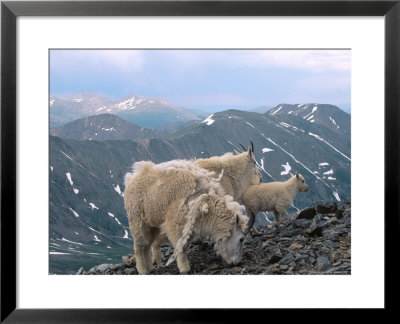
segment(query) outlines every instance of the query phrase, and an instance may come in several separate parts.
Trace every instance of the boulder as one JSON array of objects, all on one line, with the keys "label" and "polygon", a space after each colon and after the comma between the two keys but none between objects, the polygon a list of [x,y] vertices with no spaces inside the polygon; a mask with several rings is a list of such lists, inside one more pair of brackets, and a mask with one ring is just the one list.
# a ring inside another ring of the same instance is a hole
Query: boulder
[{"label": "boulder", "polygon": [[317,204],[316,208],[316,212],[320,214],[326,214],[335,213],[337,209],[337,205],[336,202],[318,201]]},{"label": "boulder", "polygon": [[317,212],[316,208],[314,207],[310,208],[307,208],[302,210],[297,214],[295,219],[297,220],[302,219],[306,219],[310,220],[313,219]]}]

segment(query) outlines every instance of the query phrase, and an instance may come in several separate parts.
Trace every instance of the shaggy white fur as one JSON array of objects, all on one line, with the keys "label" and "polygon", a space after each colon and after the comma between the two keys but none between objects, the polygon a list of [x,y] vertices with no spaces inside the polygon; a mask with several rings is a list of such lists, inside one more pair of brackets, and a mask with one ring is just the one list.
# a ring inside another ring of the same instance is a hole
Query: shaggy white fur
[{"label": "shaggy white fur", "polygon": [[[219,182],[223,173],[218,178],[214,177],[215,173],[201,168],[190,161],[178,160],[157,164],[150,162],[138,162],[133,165],[133,174],[125,175],[126,185],[124,196],[125,207],[127,211],[130,228],[134,241],[135,256],[139,273],[143,274],[148,273],[153,269],[150,259],[150,246],[155,241],[161,241],[160,237],[169,241],[174,247],[174,253],[168,264],[177,259],[179,272],[188,272],[190,268],[186,255],[188,243],[196,234],[210,237],[215,242],[221,242],[217,245],[221,250],[229,251],[222,255],[227,263],[231,263],[241,259],[242,250],[239,246],[243,244],[238,235],[232,235],[239,229],[241,233],[245,228],[248,218],[243,215],[244,207],[233,201],[232,197],[226,195]],[[227,249],[228,245],[233,247]]]},{"label": "shaggy white fur", "polygon": [[[234,201],[238,201],[245,190],[251,185],[256,185],[260,183],[262,179],[262,176],[257,167],[253,151],[249,146],[248,151],[241,153],[235,151],[235,154],[227,153],[221,156],[216,156],[205,159],[198,159],[193,162],[193,166],[197,166],[207,170],[212,173],[214,173],[214,177],[219,177],[215,180],[220,183],[226,194],[232,196]],[[152,262],[156,264],[160,267],[162,266],[162,258],[160,248],[162,244],[168,243],[168,240],[164,237],[160,235],[159,240],[155,240],[152,246]],[[171,164],[175,165],[175,161],[161,163],[160,166],[164,165],[169,168]],[[185,164],[185,168],[189,168],[191,167]]]}]

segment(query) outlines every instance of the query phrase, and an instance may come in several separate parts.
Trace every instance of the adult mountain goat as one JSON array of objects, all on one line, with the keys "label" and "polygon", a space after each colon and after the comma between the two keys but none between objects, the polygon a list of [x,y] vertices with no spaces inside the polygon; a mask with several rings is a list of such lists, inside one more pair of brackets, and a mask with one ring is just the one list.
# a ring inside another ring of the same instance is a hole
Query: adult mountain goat
[{"label": "adult mountain goat", "polygon": [[213,171],[218,175],[223,171],[223,175],[220,181],[227,194],[232,196],[235,201],[238,201],[247,188],[251,185],[258,185],[262,180],[262,176],[257,167],[254,152],[253,143],[248,149],[248,150],[242,153],[234,152],[237,154],[227,153],[221,156],[216,156],[205,159],[198,159],[193,162],[202,168]]},{"label": "adult mountain goat", "polygon": [[190,266],[187,258],[188,246],[189,241],[196,235],[202,235],[210,237],[215,244],[216,252],[229,264],[236,264],[241,261],[243,250],[244,232],[248,219],[244,214],[244,207],[233,201],[232,197],[227,195],[219,183],[220,178],[215,178],[214,173],[201,168],[190,161],[176,160],[155,165],[151,162],[138,162],[133,165],[134,172],[126,174],[125,181],[124,202],[127,211],[130,229],[133,237],[137,270],[141,274],[147,274],[153,270],[150,253],[151,244],[163,234],[174,247],[174,252],[167,265],[176,259],[180,273],[186,273],[190,271]]},{"label": "adult mountain goat", "polygon": [[265,183],[258,185],[250,186],[242,196],[242,202],[245,206],[247,215],[249,219],[248,227],[245,232],[248,233],[252,227],[254,223],[256,215],[261,211],[272,211],[275,217],[276,223],[279,224],[280,218],[280,214],[287,217],[287,208],[292,205],[297,192],[305,192],[309,190],[309,188],[305,181],[304,177],[301,174],[297,173],[295,175],[291,174],[291,178],[284,182],[275,182]]},{"label": "adult mountain goat", "polygon": [[[258,185],[262,180],[262,176],[257,167],[254,152],[253,142],[246,152],[241,153],[235,152],[237,154],[227,153],[221,156],[216,156],[205,159],[198,159],[193,162],[193,164],[209,171],[213,171],[215,173],[214,177],[218,177],[222,172],[223,174],[220,183],[226,194],[232,196],[234,201],[238,201],[247,188],[251,185]],[[165,237],[159,236],[158,240],[155,240],[152,246],[152,262],[159,267],[163,266],[160,247],[163,244],[168,242]]]}]

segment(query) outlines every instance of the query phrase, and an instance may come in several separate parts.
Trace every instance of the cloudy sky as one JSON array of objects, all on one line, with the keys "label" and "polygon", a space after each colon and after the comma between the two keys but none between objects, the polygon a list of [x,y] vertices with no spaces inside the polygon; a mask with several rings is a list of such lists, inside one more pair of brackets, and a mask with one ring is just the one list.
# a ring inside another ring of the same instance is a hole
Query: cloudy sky
[{"label": "cloudy sky", "polygon": [[238,106],[252,108],[260,106],[274,106],[281,103],[327,103],[336,105],[347,110],[350,105],[351,91],[351,52],[347,50],[50,50],[50,93],[57,95],[69,95],[79,92],[91,92],[115,99],[120,99],[133,94],[162,98],[176,105],[193,108]]}]

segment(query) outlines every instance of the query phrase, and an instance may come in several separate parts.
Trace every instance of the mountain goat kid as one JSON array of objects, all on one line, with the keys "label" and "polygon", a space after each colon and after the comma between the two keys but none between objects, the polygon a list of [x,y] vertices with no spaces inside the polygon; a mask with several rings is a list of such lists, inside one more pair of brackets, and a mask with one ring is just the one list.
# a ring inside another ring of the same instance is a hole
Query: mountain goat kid
[{"label": "mountain goat kid", "polygon": [[219,183],[220,178],[214,179],[214,173],[203,169],[189,161],[177,160],[158,164],[143,161],[135,163],[133,167],[134,172],[126,174],[125,181],[124,202],[134,243],[134,247],[137,269],[140,274],[150,273],[153,269],[150,253],[150,247],[155,240],[159,240],[160,235],[166,237],[174,247],[174,252],[167,265],[177,259],[178,266],[180,273],[187,273],[191,270],[187,257],[189,241],[196,235],[208,235],[215,244],[216,252],[229,264],[236,264],[241,261],[243,250],[244,232],[248,219],[244,214],[244,207],[233,201],[231,196],[226,195]]},{"label": "mountain goat kid", "polygon": [[250,230],[254,223],[256,215],[261,211],[272,211],[275,217],[276,223],[279,224],[280,220],[280,213],[285,217],[287,216],[287,208],[292,205],[297,192],[307,192],[309,188],[305,181],[304,177],[301,174],[297,173],[295,175],[291,174],[291,178],[284,182],[277,182],[263,183],[259,185],[250,186],[243,195],[241,199],[246,208],[246,212],[249,218],[248,226],[246,230],[246,235]]},{"label": "mountain goat kid", "polygon": [[[222,172],[222,178],[219,179],[220,183],[226,194],[232,196],[234,201],[238,201],[246,189],[251,185],[258,185],[262,180],[262,176],[257,167],[254,152],[253,142],[248,148],[248,150],[242,153],[235,152],[235,154],[231,153],[227,153],[221,156],[216,156],[208,158],[195,160],[193,163],[201,168],[214,172],[214,177],[218,177]],[[167,242],[166,238],[161,235],[159,239],[155,240],[152,246],[152,263],[156,264],[159,267],[163,266],[161,253],[160,249],[161,245]]]}]

